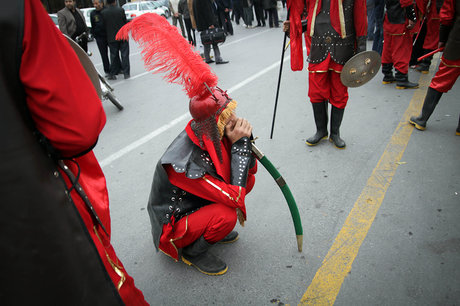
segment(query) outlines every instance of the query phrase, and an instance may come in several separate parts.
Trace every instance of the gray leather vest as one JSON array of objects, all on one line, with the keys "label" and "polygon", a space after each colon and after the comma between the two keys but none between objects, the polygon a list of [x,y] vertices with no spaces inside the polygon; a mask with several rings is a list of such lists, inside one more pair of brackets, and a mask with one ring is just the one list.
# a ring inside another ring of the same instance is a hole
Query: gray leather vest
[{"label": "gray leather vest", "polygon": [[344,65],[355,53],[355,42],[356,40],[354,28],[353,9],[354,0],[344,0],[343,3],[346,37],[342,39],[332,26],[330,20],[330,0],[322,0],[321,10],[316,17],[314,29],[314,34],[311,41],[311,48],[308,60],[311,63],[319,63],[325,60],[330,52],[332,58],[336,63]]}]

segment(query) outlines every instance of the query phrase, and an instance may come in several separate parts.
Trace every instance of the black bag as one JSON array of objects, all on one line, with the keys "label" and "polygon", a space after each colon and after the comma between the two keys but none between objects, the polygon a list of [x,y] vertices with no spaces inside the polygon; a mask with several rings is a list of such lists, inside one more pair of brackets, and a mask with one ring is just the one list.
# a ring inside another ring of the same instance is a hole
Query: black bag
[{"label": "black bag", "polygon": [[207,45],[221,43],[225,42],[226,36],[225,38],[224,30],[221,28],[214,28],[210,29],[206,29],[200,33],[201,37],[201,40],[204,45]]}]

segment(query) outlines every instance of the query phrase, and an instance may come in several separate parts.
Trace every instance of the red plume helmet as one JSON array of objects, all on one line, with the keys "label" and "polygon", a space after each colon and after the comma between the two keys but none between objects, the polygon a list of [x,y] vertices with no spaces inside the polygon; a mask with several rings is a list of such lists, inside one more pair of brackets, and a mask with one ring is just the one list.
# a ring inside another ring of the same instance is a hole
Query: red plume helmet
[{"label": "red plume helmet", "polygon": [[143,49],[142,56],[147,70],[165,73],[164,78],[167,82],[181,84],[190,99],[189,110],[193,118],[192,129],[202,145],[203,136],[207,136],[213,142],[220,159],[221,154],[219,142],[223,134],[223,128],[218,116],[227,108],[233,112],[237,104],[228,96],[226,92],[217,87],[218,78],[188,42],[182,37],[177,28],[173,26],[163,17],[154,13],[147,13],[135,18],[121,28],[116,37],[117,40],[127,40],[130,32],[133,39],[139,43]]}]

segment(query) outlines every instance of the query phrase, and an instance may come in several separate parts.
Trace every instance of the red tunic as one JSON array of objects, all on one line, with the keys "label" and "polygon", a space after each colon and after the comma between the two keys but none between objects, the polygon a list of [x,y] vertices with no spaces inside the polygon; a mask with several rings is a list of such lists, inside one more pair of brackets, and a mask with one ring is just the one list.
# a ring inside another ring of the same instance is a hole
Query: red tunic
[{"label": "red tunic", "polygon": [[[73,50],[44,10],[43,5],[37,0],[25,1],[25,14],[22,63],[21,62],[20,77],[27,94],[27,104],[37,127],[64,156],[72,156],[84,151],[95,143],[106,121],[104,110],[96,92]],[[129,305],[146,305],[142,292],[135,287],[133,279],[127,274],[118,258],[110,242],[110,238],[93,219],[85,205],[74,189],[71,196],[93,240],[107,271],[124,302]],[[108,194],[104,175],[92,151],[74,160],[80,165],[80,177],[79,182],[85,191],[108,233],[110,236],[110,220]],[[76,176],[79,171],[74,163],[67,161],[67,165]],[[67,179],[68,187],[72,186]],[[63,173],[62,177],[67,178]]]}]

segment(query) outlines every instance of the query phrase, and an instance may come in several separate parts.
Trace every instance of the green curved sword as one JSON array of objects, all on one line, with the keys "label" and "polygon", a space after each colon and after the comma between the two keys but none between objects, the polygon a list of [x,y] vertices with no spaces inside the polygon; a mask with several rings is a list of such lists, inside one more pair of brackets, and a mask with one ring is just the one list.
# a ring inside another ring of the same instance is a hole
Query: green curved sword
[{"label": "green curved sword", "polygon": [[267,157],[252,143],[252,151],[260,162],[266,169],[275,180],[282,192],[286,200],[293,220],[297,241],[298,251],[302,253],[303,239],[303,231],[300,217],[297,205],[293,196],[287,184],[284,179],[275,167]]}]

